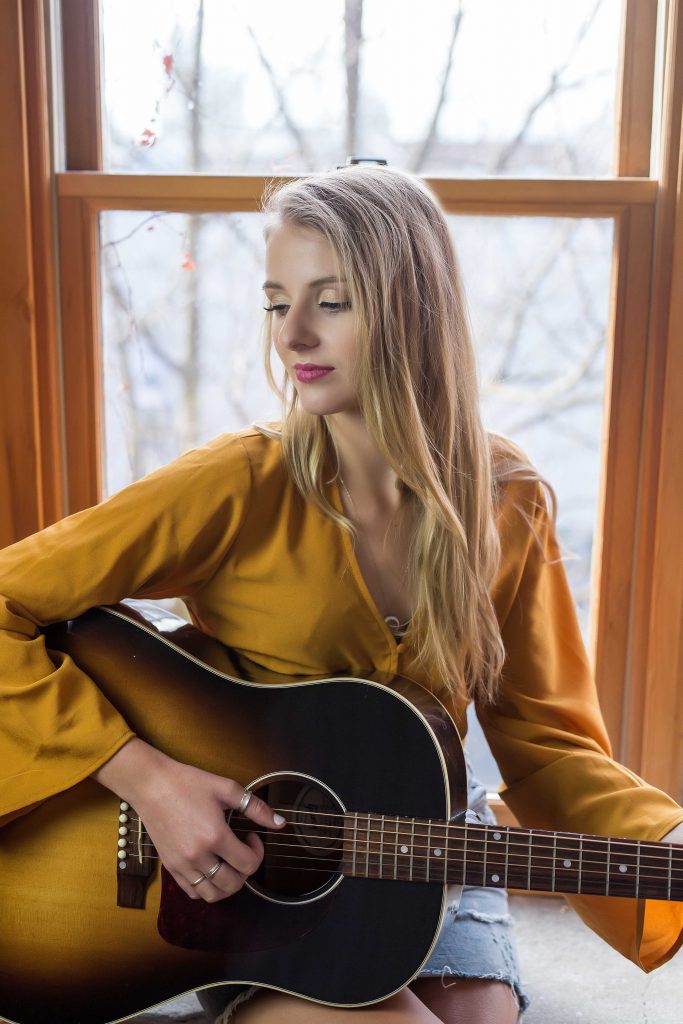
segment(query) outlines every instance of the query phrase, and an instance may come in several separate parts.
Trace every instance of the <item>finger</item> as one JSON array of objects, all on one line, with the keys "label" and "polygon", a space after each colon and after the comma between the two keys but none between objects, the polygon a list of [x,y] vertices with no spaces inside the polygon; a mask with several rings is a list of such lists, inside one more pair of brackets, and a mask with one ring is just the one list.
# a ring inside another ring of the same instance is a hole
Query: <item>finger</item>
[{"label": "finger", "polygon": [[245,842],[250,845],[262,861],[265,851],[263,843],[259,835],[255,832],[248,832],[245,837]]},{"label": "finger", "polygon": [[255,873],[263,860],[264,850],[262,843],[254,844],[253,840],[248,840],[249,833],[241,832],[240,837],[235,834],[230,827],[226,826],[224,832],[216,838],[211,847],[213,852],[235,870],[241,874],[248,876]]},{"label": "finger", "polygon": [[[286,819],[280,814],[276,812],[260,797],[252,793],[245,811],[241,812],[243,816],[263,826],[271,828],[282,828],[286,823]],[[233,781],[226,794],[228,801],[228,807],[234,810],[238,809],[246,790]]]},{"label": "finger", "polygon": [[210,878],[204,878],[194,886],[200,898],[207,902],[215,902],[234,894],[243,887],[247,876],[238,872],[223,861],[218,871]]}]

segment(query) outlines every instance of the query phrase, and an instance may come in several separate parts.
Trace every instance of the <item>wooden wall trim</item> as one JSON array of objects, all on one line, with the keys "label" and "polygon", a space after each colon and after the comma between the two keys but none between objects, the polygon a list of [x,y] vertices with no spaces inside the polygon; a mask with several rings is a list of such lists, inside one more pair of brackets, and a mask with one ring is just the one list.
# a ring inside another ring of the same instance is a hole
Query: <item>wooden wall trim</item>
[{"label": "wooden wall trim", "polygon": [[59,436],[59,401],[56,315],[54,300],[53,228],[50,189],[50,152],[47,127],[45,52],[41,0],[12,0],[0,6],[0,94],[3,98],[0,140],[0,163],[1,171],[0,206],[5,234],[11,242],[0,247],[0,348],[3,360],[0,393],[0,545],[7,545],[62,515],[63,496]]},{"label": "wooden wall trim", "polygon": [[[13,244],[0,246],[0,345],[3,361],[3,372],[0,376],[0,473],[4,485],[0,488],[0,543],[5,545],[38,528],[40,521],[39,504],[35,490],[38,462],[35,411],[33,389],[35,334],[30,201],[26,104],[24,77],[22,10],[20,0],[13,0],[0,7],[0,93],[3,97],[3,129],[0,135],[0,162],[2,177],[1,197],[4,231]],[[21,481],[30,481],[29,488]]]},{"label": "wooden wall trim", "polygon": [[[653,273],[647,347],[648,357],[638,485],[639,504],[635,548],[630,645],[627,666],[627,691],[639,695],[630,718],[625,743],[625,760],[644,777],[675,795],[680,795],[683,773],[680,759],[674,759],[675,715],[680,709],[676,661],[680,662],[680,633],[674,646],[661,647],[663,635],[670,636],[672,619],[680,597],[667,560],[682,560],[680,510],[670,507],[670,486],[675,490],[680,452],[672,449],[670,433],[681,416],[680,396],[672,396],[669,374],[674,375],[681,336],[673,333],[680,295],[681,271],[680,254],[676,263],[678,282],[673,274],[680,228],[681,120],[683,108],[683,25],[681,0],[670,0],[668,6],[659,180],[652,259]],[[667,553],[663,547],[663,537],[671,537],[674,545]],[[671,532],[669,517],[677,515],[678,527]]]},{"label": "wooden wall trim", "polygon": [[34,288],[34,310],[36,333],[35,398],[38,411],[37,432],[39,443],[39,472],[37,482],[39,494],[41,528],[59,519],[65,514],[64,447],[60,341],[58,317],[56,250],[56,201],[51,142],[48,120],[50,107],[47,46],[42,0],[22,0],[24,23],[26,94],[28,121],[28,141]]}]

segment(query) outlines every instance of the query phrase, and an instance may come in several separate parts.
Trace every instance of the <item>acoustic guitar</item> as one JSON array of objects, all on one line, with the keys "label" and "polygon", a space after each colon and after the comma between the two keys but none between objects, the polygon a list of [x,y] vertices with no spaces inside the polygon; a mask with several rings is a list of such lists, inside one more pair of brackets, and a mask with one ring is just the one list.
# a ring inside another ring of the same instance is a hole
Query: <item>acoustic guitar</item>
[{"label": "acoustic guitar", "polygon": [[[126,604],[93,609],[76,620],[46,629],[48,648],[69,654],[94,680],[139,736],[176,758],[247,785],[288,818],[284,831],[261,830],[266,852],[261,866],[238,893],[214,905],[189,899],[157,861],[154,847],[135,811],[90,778],[49,799],[0,830],[0,1017],[18,1024],[101,1024],[121,1020],[182,993],[227,982],[274,987],[327,1005],[356,1006],[382,1000],[409,983],[429,957],[444,923],[445,909],[463,884],[671,900],[683,900],[683,847],[594,836],[476,824],[466,820],[466,773],[458,732],[446,709],[428,691],[401,677],[390,686],[347,677],[281,682],[239,679],[230,651],[163,609]],[[259,826],[231,811],[225,817],[238,834]]]}]

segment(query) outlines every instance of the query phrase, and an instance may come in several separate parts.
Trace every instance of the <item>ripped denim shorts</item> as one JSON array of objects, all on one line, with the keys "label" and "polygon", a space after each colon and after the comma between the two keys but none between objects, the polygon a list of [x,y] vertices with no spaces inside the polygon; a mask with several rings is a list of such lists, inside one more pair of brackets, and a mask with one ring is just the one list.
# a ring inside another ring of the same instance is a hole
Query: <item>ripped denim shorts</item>
[{"label": "ripped denim shorts", "polygon": [[[446,987],[460,978],[498,980],[510,984],[515,994],[520,1010],[520,1018],[530,1001],[521,986],[517,954],[506,890],[464,886],[459,904],[447,908],[446,919],[434,950],[417,977],[440,977]],[[217,1024],[228,1024],[240,1005],[260,990],[257,986],[230,985],[206,990],[197,994],[209,1020]],[[497,822],[486,798],[486,788],[473,776],[469,760],[465,754],[468,772],[468,807],[478,820],[492,825]]]}]

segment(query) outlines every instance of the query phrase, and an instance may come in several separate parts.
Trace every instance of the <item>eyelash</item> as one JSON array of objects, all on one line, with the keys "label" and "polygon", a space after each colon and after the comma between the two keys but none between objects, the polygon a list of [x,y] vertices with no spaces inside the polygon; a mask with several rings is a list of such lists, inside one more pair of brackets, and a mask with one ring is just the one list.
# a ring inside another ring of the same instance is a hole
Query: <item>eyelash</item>
[{"label": "eyelash", "polygon": [[[330,313],[335,314],[351,308],[351,303],[347,301],[338,303],[326,302],[319,303],[319,308],[328,310]],[[281,316],[285,316],[284,312],[289,308],[285,303],[262,308],[269,313],[275,313]]]}]

